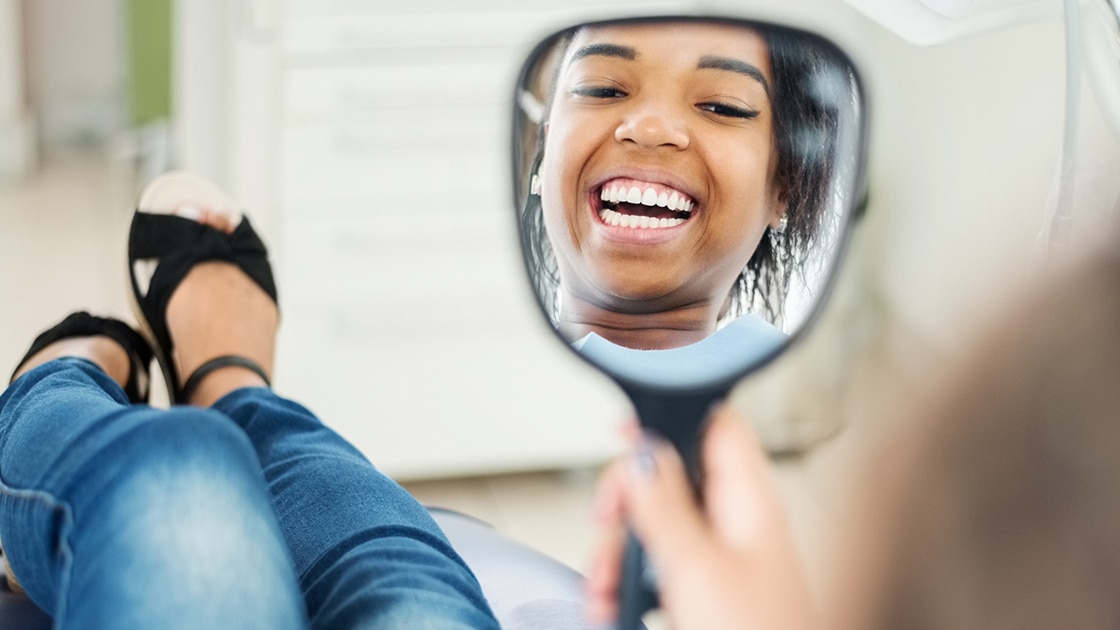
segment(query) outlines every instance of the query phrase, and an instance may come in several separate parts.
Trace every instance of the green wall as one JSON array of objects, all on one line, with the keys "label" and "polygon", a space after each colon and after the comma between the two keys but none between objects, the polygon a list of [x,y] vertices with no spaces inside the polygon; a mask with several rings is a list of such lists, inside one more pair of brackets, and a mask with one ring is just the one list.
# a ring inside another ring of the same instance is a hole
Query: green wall
[{"label": "green wall", "polygon": [[127,59],[129,82],[129,110],[132,124],[137,127],[169,118],[171,113],[172,67],[171,60],[172,38],[172,0],[126,0],[124,8],[128,41]]}]

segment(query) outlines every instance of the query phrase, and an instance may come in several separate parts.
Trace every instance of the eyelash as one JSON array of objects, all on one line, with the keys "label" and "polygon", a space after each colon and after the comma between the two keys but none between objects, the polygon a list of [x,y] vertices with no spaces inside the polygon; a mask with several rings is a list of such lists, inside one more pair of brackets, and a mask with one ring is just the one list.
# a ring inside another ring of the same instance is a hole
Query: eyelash
[{"label": "eyelash", "polygon": [[[734,118],[746,120],[753,119],[760,115],[760,111],[747,109],[721,103],[710,102],[697,104],[697,108],[724,118]],[[626,93],[619,89],[607,86],[590,86],[573,88],[570,93],[574,96],[588,98],[603,99],[620,98],[626,96]]]},{"label": "eyelash", "polygon": [[620,98],[626,94],[617,88],[606,86],[588,86],[586,87],[579,87],[571,89],[571,94],[575,96],[593,98]]},{"label": "eyelash", "polygon": [[753,119],[760,115],[759,110],[752,110],[720,103],[701,103],[697,107],[702,110],[707,111],[722,117],[737,118],[748,120]]}]

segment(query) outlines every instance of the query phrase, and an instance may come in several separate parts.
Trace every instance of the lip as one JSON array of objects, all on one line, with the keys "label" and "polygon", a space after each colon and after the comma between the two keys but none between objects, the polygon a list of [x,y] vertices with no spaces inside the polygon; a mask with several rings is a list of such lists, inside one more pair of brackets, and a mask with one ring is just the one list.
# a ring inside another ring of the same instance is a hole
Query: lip
[{"label": "lip", "polygon": [[[605,240],[623,244],[653,245],[672,240],[688,230],[698,214],[703,211],[703,205],[698,198],[694,189],[675,175],[667,171],[648,169],[625,169],[612,171],[597,177],[586,192],[586,199],[596,233],[600,234]],[[688,214],[689,218],[684,223],[674,226],[655,228],[639,228],[612,226],[604,222],[600,215],[601,206],[600,191],[605,183],[615,179],[632,179],[662,185],[687,194],[694,203],[692,210]]]}]

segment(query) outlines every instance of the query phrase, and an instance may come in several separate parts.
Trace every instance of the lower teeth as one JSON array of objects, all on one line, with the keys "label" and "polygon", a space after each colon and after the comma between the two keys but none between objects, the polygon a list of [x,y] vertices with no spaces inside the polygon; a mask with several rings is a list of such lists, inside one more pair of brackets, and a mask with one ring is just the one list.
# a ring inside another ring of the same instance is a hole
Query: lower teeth
[{"label": "lower teeth", "polygon": [[685,223],[685,218],[658,218],[624,214],[605,208],[600,211],[600,217],[607,226],[642,229],[658,229],[674,227]]}]

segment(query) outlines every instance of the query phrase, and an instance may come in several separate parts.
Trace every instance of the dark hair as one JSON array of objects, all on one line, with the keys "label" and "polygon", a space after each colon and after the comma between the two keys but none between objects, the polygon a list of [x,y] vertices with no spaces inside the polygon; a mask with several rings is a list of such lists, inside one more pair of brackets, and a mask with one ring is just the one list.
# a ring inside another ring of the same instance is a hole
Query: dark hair
[{"label": "dark hair", "polygon": [[839,140],[840,104],[852,104],[850,77],[847,69],[820,46],[804,44],[800,37],[778,31],[767,36],[771,60],[774,131],[778,157],[775,179],[786,206],[784,230],[768,229],[732,290],[732,311],[741,313],[753,304],[777,323],[782,318],[785,299],[793,273],[802,271],[823,236],[831,232],[824,224],[831,201]]},{"label": "dark hair", "polygon": [[[851,75],[846,63],[833,48],[803,34],[768,28],[763,34],[769,48],[773,84],[771,96],[778,161],[774,178],[787,209],[783,229],[767,228],[757,248],[730,291],[727,316],[736,316],[754,307],[775,323],[781,321],[792,274],[803,271],[819,242],[833,232],[825,223],[833,195],[842,107],[854,107]],[[521,214],[523,247],[527,254],[530,275],[549,315],[555,316],[554,294],[561,281],[543,220],[539,196],[526,195]],[[563,32],[552,45],[555,66],[550,74],[542,121],[547,119],[564,52],[578,28]],[[537,173],[544,154],[543,124],[536,137],[536,152],[529,173]],[[525,77],[538,82],[541,77]]]}]

